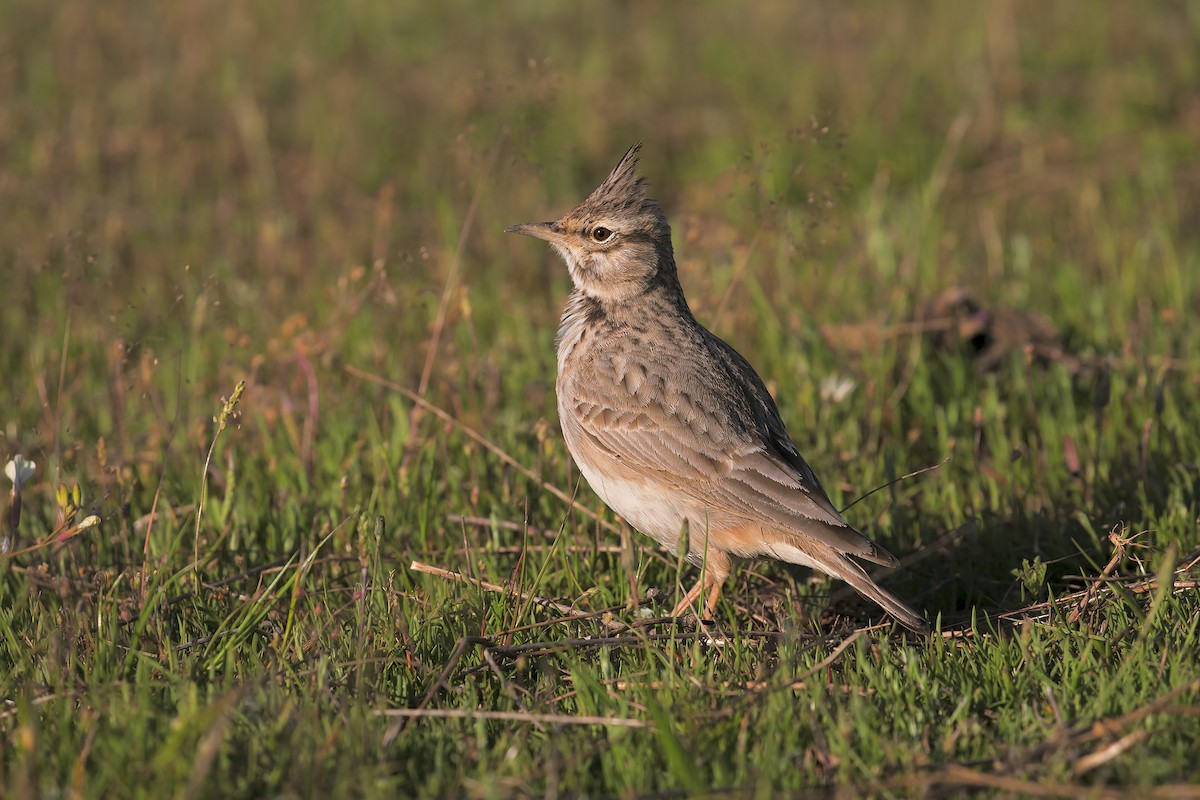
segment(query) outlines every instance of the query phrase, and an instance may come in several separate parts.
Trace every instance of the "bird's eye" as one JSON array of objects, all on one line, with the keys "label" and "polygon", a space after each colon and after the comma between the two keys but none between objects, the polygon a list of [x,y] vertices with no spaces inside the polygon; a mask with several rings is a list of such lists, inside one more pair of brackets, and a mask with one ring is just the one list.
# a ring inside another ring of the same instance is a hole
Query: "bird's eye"
[{"label": "bird's eye", "polygon": [[612,236],[612,232],[610,229],[603,227],[598,227],[592,230],[592,238],[597,242],[605,242]]}]

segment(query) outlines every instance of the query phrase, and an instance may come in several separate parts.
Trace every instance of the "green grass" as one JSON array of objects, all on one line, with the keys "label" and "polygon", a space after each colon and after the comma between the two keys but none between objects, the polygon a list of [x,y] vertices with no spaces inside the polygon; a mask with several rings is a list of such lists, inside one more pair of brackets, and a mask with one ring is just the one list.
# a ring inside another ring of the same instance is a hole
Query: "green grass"
[{"label": "green grass", "polygon": [[[0,9],[0,460],[22,453],[39,465],[24,492],[16,555],[0,562],[0,785],[8,797],[642,796],[806,794],[937,796],[967,792],[1182,796],[1200,781],[1200,602],[1185,560],[1200,547],[1200,174],[1200,17],[1193,6],[1049,8],[1034,4],[816,4],[559,6],[554,4],[17,2]],[[672,220],[682,280],[697,316],[731,341],[766,377],[795,438],[840,505],[922,466],[945,465],[870,495],[847,516],[905,561],[886,583],[941,622],[928,640],[866,625],[875,613],[835,585],[779,564],[741,565],[727,589],[712,640],[678,624],[628,624],[664,613],[694,576],[638,534],[626,536],[572,467],[554,418],[553,335],[569,278],[545,246],[500,233],[509,224],[558,216],[585,196],[634,140],[644,139],[643,170]],[[964,350],[936,348],[904,327],[930,297],[957,285],[989,309],[1039,312],[1059,330],[1066,358],[1032,359],[1018,345],[985,374]],[[827,376],[850,377],[855,388],[839,403],[820,393]],[[241,380],[247,388],[219,434],[214,419]],[[468,577],[465,583],[409,569],[414,560]],[[849,342],[851,328],[875,332],[872,344]],[[89,513],[104,522],[70,535]]]}]

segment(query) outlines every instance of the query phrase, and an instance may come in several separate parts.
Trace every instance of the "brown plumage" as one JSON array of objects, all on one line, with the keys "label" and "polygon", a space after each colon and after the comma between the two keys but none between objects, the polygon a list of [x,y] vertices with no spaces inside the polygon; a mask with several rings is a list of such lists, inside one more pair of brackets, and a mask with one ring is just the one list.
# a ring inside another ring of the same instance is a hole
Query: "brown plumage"
[{"label": "brown plumage", "polygon": [[816,476],[795,447],[763,382],[743,357],[694,319],[679,285],[667,219],[636,173],[638,144],[629,150],[609,176],[582,204],[557,221],[516,225],[506,230],[547,240],[566,261],[574,286],[563,313],[558,334],[558,412],[567,447],[594,491],[634,527],[675,552],[686,529],[689,562],[705,567],[702,578],[673,612],[682,615],[708,587],[704,612],[711,614],[731,567],[731,557],[772,558],[813,568],[846,581],[914,631],[928,631],[927,620],[897,597],[876,584],[853,558],[893,566],[895,558],[848,524],[827,497]]}]

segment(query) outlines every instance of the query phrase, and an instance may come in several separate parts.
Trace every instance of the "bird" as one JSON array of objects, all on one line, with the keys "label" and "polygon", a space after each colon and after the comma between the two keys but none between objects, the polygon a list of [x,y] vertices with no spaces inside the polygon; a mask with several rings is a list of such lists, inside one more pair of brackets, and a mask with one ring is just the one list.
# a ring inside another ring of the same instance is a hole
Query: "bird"
[{"label": "bird", "polygon": [[630,148],[609,175],[583,202],[556,221],[515,224],[505,231],[546,240],[566,264],[572,284],[557,330],[557,408],[565,443],[579,470],[599,497],[631,526],[701,569],[700,578],[672,610],[672,618],[686,616],[705,592],[702,621],[713,616],[734,559],[771,559],[808,567],[844,581],[916,633],[930,630],[925,617],[874,581],[857,560],[894,567],[897,558],[847,523],[790,437],[771,394],[747,359],[695,319],[680,284],[667,217],[638,172],[640,141]]}]

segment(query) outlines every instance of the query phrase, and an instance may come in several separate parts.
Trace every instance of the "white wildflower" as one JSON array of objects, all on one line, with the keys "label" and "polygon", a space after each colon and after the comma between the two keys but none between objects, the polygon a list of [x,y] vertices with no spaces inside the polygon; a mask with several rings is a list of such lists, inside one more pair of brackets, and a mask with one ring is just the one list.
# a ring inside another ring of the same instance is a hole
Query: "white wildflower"
[{"label": "white wildflower", "polygon": [[821,381],[819,393],[823,403],[838,404],[845,400],[855,388],[856,384],[853,378],[835,373],[827,377]]},{"label": "white wildflower", "polygon": [[5,474],[13,486],[13,493],[19,493],[23,485],[35,474],[37,463],[27,460],[22,454],[17,454],[5,465]]}]

